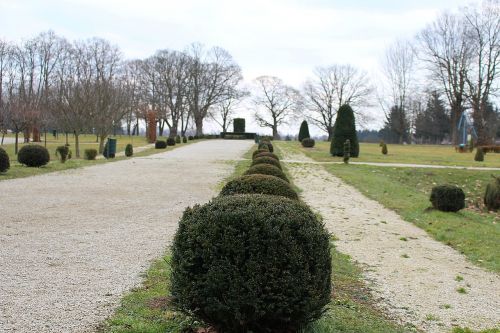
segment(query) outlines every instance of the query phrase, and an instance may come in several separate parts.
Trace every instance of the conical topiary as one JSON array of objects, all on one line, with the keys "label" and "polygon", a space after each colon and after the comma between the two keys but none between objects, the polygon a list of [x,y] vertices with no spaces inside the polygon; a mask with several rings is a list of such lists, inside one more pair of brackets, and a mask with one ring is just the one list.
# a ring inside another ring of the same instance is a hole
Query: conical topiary
[{"label": "conical topiary", "polygon": [[477,147],[476,152],[474,159],[476,161],[480,162],[484,161],[484,152],[482,148],[481,147]]},{"label": "conical topiary", "polygon": [[302,140],[306,138],[310,138],[310,135],[307,121],[305,119],[301,124],[299,132],[298,139],[301,143],[302,141]]},{"label": "conical topiary", "polygon": [[341,157],[344,156],[344,144],[346,140],[350,140],[350,157],[359,157],[359,145],[357,137],[354,114],[352,108],[347,104],[345,104],[339,108],[333,132],[333,138],[331,143],[330,152],[332,156],[337,156]]},{"label": "conical topiary", "polygon": [[382,154],[387,155],[388,153],[387,145],[384,143],[382,145],[382,151],[381,149]]}]

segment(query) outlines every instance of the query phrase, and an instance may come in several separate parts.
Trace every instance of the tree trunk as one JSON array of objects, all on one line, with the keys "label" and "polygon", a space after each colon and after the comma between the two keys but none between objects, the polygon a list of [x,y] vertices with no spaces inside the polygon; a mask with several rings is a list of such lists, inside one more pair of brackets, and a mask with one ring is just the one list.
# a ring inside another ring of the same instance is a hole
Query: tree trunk
[{"label": "tree trunk", "polygon": [[78,134],[75,130],[74,134],[75,132],[75,150],[76,158],[80,158],[80,154],[79,139],[79,132]]},{"label": "tree trunk", "polygon": [[5,132],[2,132],[2,136],[1,143],[0,144],[3,145],[5,136]]},{"label": "tree trunk", "polygon": [[158,123],[159,131],[159,135],[160,137],[163,136],[164,129],[165,123],[165,121],[163,120],[159,120]]},{"label": "tree trunk", "polygon": [[40,133],[39,128],[35,126],[32,131],[33,132],[32,136],[33,134],[33,140],[31,141],[36,142],[41,142]]},{"label": "tree trunk", "polygon": [[172,122],[172,126],[170,127],[169,128],[169,137],[174,138],[178,135],[178,120],[176,120]]},{"label": "tree trunk", "polygon": [[65,135],[66,141],[66,145],[70,146],[69,145],[68,136],[68,132],[66,132]]},{"label": "tree trunk", "polygon": [[272,131],[273,139],[275,140],[279,140],[279,136],[277,128],[277,125],[273,125],[272,127]]},{"label": "tree trunk", "polygon": [[328,130],[328,141],[331,141],[333,137],[333,127],[329,127],[327,128]]},{"label": "tree trunk", "polygon": [[203,135],[203,118],[201,117],[195,117],[196,135],[201,136]]},{"label": "tree trunk", "polygon": [[24,141],[25,143],[29,143],[30,141],[30,131],[28,128],[24,130]]},{"label": "tree trunk", "polygon": [[17,156],[18,152],[18,143],[19,131],[16,131],[15,134],[15,153]]},{"label": "tree trunk", "polygon": [[105,133],[100,135],[99,148],[99,154],[102,154],[104,150],[104,141],[106,137]]},{"label": "tree trunk", "polygon": [[478,105],[473,105],[473,113],[472,115],[477,135],[478,136],[476,145],[480,146],[485,145],[490,145],[491,141],[488,135],[484,118],[485,110],[485,105],[480,104]]}]

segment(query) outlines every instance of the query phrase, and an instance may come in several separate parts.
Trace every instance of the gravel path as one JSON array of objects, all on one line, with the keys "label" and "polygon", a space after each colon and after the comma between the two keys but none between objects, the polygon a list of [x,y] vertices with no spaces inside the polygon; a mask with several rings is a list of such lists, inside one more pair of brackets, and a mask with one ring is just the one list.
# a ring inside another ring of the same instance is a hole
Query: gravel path
[{"label": "gravel path", "polygon": [[160,256],[170,241],[176,229],[178,220],[185,207],[208,200],[214,195],[217,184],[232,171],[231,165],[222,161],[239,158],[254,142],[233,140],[208,140],[154,155],[39,176],[0,182],[0,332],[92,332],[97,324],[110,315],[124,293],[141,281],[141,272],[145,271],[152,260]]},{"label": "gravel path", "polygon": [[[305,201],[322,214],[327,228],[339,238],[336,244],[339,251],[348,254],[365,268],[365,275],[381,307],[401,322],[410,323],[427,332],[449,332],[452,326],[457,325],[476,329],[485,328],[500,328],[500,277],[496,274],[476,267],[463,256],[450,247],[432,239],[425,231],[404,220],[394,212],[385,208],[377,202],[367,198],[355,189],[329,173],[321,165],[305,163],[313,161],[302,155],[287,155],[285,150],[285,160],[298,160],[303,163],[287,164],[295,184],[303,190],[301,196]],[[465,288],[466,294],[456,292],[459,287]],[[463,281],[456,281],[457,276],[463,277]],[[399,240],[404,236],[408,241]]]}]

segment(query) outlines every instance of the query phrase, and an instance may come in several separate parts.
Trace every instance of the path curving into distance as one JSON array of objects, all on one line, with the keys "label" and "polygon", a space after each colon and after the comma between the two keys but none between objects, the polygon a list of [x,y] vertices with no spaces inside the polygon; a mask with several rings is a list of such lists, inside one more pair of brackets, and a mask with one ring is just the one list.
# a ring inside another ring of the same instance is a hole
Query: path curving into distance
[{"label": "path curving into distance", "polygon": [[21,179],[0,181],[0,333],[93,332],[98,324],[110,315],[123,294],[142,281],[140,274],[146,270],[153,259],[158,258],[169,244],[176,229],[179,218],[186,207],[205,202],[215,195],[217,184],[232,172],[233,168],[227,161],[239,158],[253,145],[253,141],[227,140],[207,140],[154,155]]},{"label": "path curving into distance", "polygon": [[[364,268],[364,275],[379,305],[394,318],[404,323],[410,323],[428,333],[449,332],[453,326],[468,327],[472,329],[500,328],[500,279],[499,275],[476,266],[452,248],[435,240],[424,231],[411,223],[405,221],[393,211],[366,197],[353,187],[326,171],[323,167],[304,155],[292,155],[280,146],[284,156],[282,160],[288,169],[296,186],[302,189],[301,198],[322,215],[326,226],[338,239],[335,243],[338,250],[349,255]],[[458,287],[465,287],[467,294],[457,293]],[[455,281],[456,275],[462,276],[464,281]],[[409,241],[401,241],[400,237],[406,237]],[[285,163],[289,160],[301,163]]]}]

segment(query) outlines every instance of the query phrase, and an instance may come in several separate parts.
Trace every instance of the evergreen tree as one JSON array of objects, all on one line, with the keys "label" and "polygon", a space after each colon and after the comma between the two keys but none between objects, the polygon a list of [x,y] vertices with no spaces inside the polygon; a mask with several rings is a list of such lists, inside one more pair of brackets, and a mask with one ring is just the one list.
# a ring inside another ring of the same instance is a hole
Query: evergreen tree
[{"label": "evergreen tree", "polygon": [[450,135],[451,131],[450,125],[451,121],[450,116],[447,111],[439,93],[435,91],[429,95],[425,110],[417,115],[415,122],[415,137],[426,143],[439,143],[448,135]]},{"label": "evergreen tree", "polygon": [[333,138],[331,143],[330,152],[332,156],[337,156],[342,157],[344,154],[344,144],[346,140],[350,140],[350,157],[359,157],[359,145],[357,137],[354,114],[352,108],[347,104],[345,104],[339,108],[336,119],[333,132]]},{"label": "evergreen tree", "polygon": [[305,119],[301,124],[299,132],[298,139],[301,143],[304,138],[310,138],[309,130],[307,121]]},{"label": "evergreen tree", "polygon": [[386,119],[385,124],[380,133],[384,141],[391,143],[398,143],[409,142],[409,123],[406,114],[405,110],[395,105],[391,109],[388,115],[386,115]]}]

